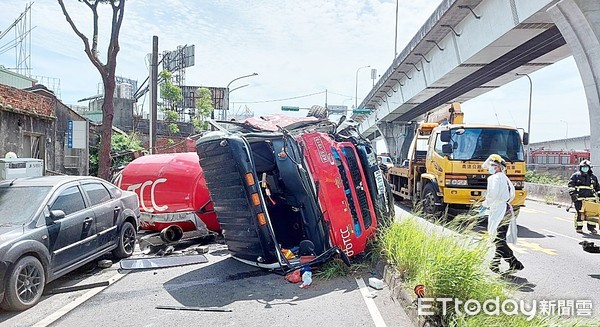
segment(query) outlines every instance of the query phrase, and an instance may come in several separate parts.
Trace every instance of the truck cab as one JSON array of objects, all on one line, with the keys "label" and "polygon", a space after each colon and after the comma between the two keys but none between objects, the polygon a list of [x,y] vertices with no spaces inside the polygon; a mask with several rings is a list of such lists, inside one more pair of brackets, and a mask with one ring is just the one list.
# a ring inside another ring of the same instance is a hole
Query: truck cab
[{"label": "truck cab", "polygon": [[[336,126],[324,121],[289,121],[291,126],[283,125],[281,117],[277,118],[277,126],[269,127],[265,122],[270,118],[261,116],[261,120],[255,123],[251,120],[239,125],[237,130],[229,128],[208,133],[197,141],[197,152],[225,240],[233,257],[248,264],[269,269],[296,269],[303,265],[321,263],[337,253],[346,259],[364,252],[368,241],[374,237],[379,222],[387,215],[393,215],[393,207],[390,203],[391,195],[387,193],[385,181],[378,167],[375,153],[369,142],[361,140],[357,133],[350,131],[337,131]],[[301,257],[313,258],[307,262],[302,262]]]},{"label": "truck cab", "polygon": [[428,148],[426,160],[426,169],[427,173],[422,175],[423,187],[424,209],[429,212],[441,210],[441,203],[451,204],[454,208],[467,209],[476,203],[482,201],[487,185],[488,172],[480,166],[492,154],[499,154],[507,163],[506,174],[515,187],[515,197],[511,204],[517,209],[524,205],[526,194],[524,187],[524,183],[526,167],[522,140],[518,130],[514,127],[493,125],[468,125],[460,124],[439,126],[432,131],[428,141]]},{"label": "truck cab", "polygon": [[523,206],[526,196],[524,185],[526,167],[523,146],[528,137],[525,133],[522,139],[518,130],[514,127],[497,125],[467,124],[463,122],[463,114],[458,103],[454,103],[447,112],[449,116],[435,119],[431,122],[427,120],[419,124],[408,154],[408,159],[405,165],[390,169],[388,176],[393,193],[407,200],[411,200],[413,205],[420,204],[426,214],[438,215],[446,209],[467,210],[473,205],[483,200],[487,186],[488,171],[481,166],[488,156],[495,153],[501,155],[507,162],[506,174],[515,186],[516,193],[512,204],[516,210]]}]

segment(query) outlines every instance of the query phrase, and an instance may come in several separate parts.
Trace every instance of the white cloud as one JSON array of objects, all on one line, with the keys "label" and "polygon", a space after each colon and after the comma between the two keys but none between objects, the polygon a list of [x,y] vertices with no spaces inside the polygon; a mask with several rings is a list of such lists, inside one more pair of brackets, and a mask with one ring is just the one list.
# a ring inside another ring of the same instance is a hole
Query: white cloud
[{"label": "white cloud", "polygon": [[[121,49],[118,60],[118,74],[143,81],[147,75],[146,54],[151,51],[153,34],[159,36],[159,50],[174,50],[178,45],[195,44],[197,64],[186,71],[187,85],[225,86],[236,77],[257,72],[258,76],[237,81],[230,88],[251,84],[232,93],[231,100],[238,108],[243,100],[248,102],[284,98],[328,90],[328,104],[354,104],[356,68],[369,64],[381,74],[387,70],[393,59],[396,2],[392,0],[307,0],[303,1],[283,0],[210,0],[196,1],[174,0],[157,1],[127,0],[120,40]],[[32,61],[34,74],[61,78],[62,97],[68,104],[96,92],[99,75],[84,54],[82,43],[68,26],[56,0],[38,0],[33,5]],[[531,75],[534,81],[532,140],[562,137],[566,126],[561,120],[568,121],[569,137],[590,133],[586,105],[580,79],[571,58]],[[522,79],[464,104],[468,121],[496,122],[496,112],[501,123],[527,127],[528,83]],[[440,1],[415,0],[400,2],[398,33],[398,53],[402,50],[438,5]],[[253,103],[247,105],[259,115],[278,112],[282,104],[305,107],[326,102],[324,93],[316,96],[283,102]],[[89,9],[81,2],[65,1],[80,29],[89,36],[91,29]],[[24,0],[11,1],[3,0],[0,31],[12,23],[29,2]],[[105,54],[110,16],[109,5],[101,7],[101,55]],[[359,101],[370,91],[372,83],[368,68],[360,71],[358,86]],[[10,67],[14,66],[14,51],[0,56],[0,64]],[[0,46],[9,40],[10,35],[0,41]]]}]

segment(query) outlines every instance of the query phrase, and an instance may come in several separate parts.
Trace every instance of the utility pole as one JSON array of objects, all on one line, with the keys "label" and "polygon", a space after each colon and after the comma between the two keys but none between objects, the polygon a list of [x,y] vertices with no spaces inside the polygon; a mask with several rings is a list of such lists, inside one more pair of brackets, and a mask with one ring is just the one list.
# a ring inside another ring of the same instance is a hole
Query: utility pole
[{"label": "utility pole", "polygon": [[156,145],[156,131],[157,109],[157,89],[158,67],[158,37],[153,35],[153,42],[151,62],[150,83],[149,82],[150,90],[150,109],[149,144],[149,149],[151,154],[155,153],[154,152],[154,148]]},{"label": "utility pole", "polygon": [[394,60],[393,60],[394,62],[397,56],[397,42],[398,24],[398,14],[399,4],[399,0],[396,0],[396,9],[395,32],[395,37],[394,56]]}]

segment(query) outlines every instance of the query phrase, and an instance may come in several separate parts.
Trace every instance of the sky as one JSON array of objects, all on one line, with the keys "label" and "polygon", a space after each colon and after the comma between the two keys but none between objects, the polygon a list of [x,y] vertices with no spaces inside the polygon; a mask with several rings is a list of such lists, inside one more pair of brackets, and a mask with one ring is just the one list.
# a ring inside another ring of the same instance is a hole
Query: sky
[{"label": "sky", "polygon": [[[394,58],[395,14],[396,1],[390,0],[252,0],[171,0],[155,1],[127,0],[120,38],[121,50],[118,55],[117,74],[141,82],[149,75],[147,54],[151,51],[153,34],[159,37],[159,51],[174,50],[180,45],[195,45],[195,66],[186,69],[186,84],[224,87],[235,78],[255,73],[259,75],[237,80],[230,85],[230,89],[243,86],[230,93],[231,111],[238,112],[248,106],[256,116],[281,112],[281,106],[296,106],[304,108],[325,103],[325,89],[328,104],[352,106],[356,100],[359,104],[372,88],[370,68],[377,69],[377,76],[386,71]],[[31,61],[32,75],[60,78],[61,98],[65,104],[86,104],[78,100],[98,93],[100,76],[83,52],[83,43],[70,28],[56,0],[37,0],[32,7]],[[531,142],[589,135],[589,117],[582,83],[573,58],[569,57],[559,62],[530,74],[533,82]],[[529,99],[529,81],[522,78],[462,104],[466,122],[497,123],[526,128]],[[432,0],[400,0],[398,23],[397,52],[401,51],[440,3]],[[4,30],[20,15],[28,2],[20,0],[0,0],[0,31]],[[90,10],[81,2],[66,0],[67,7],[79,29],[89,36],[92,31]],[[107,4],[100,9],[100,54],[106,53],[111,12]],[[15,67],[15,49],[0,55],[0,66]],[[12,31],[0,40],[0,48],[16,37]],[[147,111],[148,105],[146,99],[137,105]],[[300,111],[294,115],[305,115],[307,111]]]}]

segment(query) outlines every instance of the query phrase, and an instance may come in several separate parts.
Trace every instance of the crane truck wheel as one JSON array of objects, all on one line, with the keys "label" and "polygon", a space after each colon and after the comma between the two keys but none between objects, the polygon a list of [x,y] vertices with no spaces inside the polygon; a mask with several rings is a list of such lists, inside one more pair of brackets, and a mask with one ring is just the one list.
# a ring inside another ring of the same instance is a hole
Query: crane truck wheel
[{"label": "crane truck wheel", "polygon": [[436,203],[442,202],[437,193],[433,184],[429,183],[424,186],[421,201],[422,207],[424,212],[429,215],[438,216],[442,213],[442,206],[436,205]]}]

